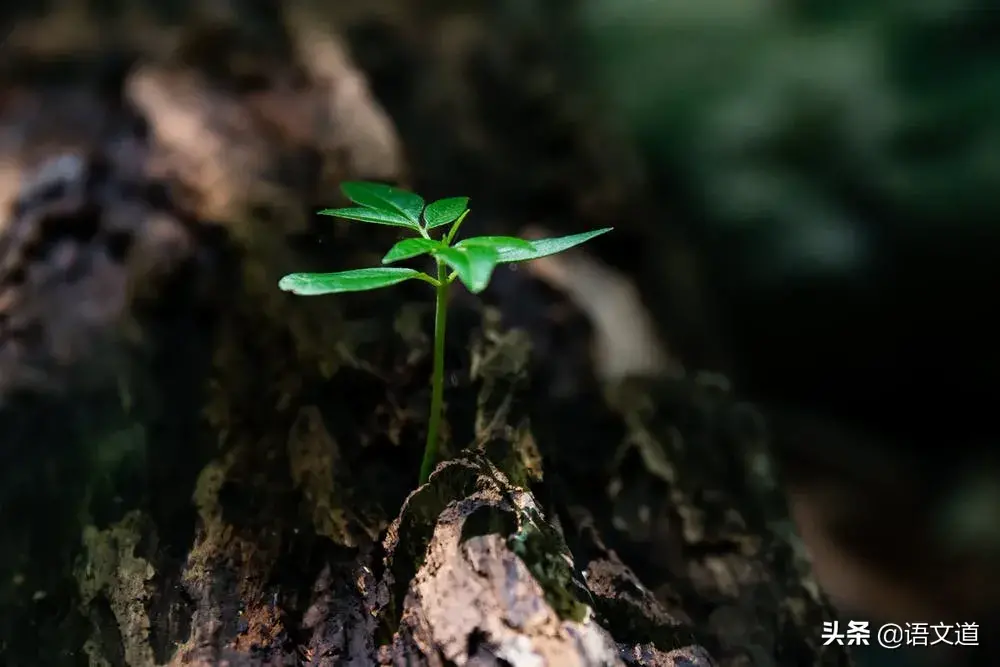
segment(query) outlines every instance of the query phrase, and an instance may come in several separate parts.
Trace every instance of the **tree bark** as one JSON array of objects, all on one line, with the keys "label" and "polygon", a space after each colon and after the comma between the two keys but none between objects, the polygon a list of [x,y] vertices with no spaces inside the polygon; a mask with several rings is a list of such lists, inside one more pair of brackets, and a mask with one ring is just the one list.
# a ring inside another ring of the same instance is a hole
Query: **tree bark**
[{"label": "tree bark", "polygon": [[[555,205],[596,217],[623,214],[642,191],[611,156],[593,148],[598,127],[579,119],[546,155],[482,109],[458,64],[470,59],[485,68],[475,78],[502,87],[540,68],[528,37],[503,24],[491,35],[483,18],[438,8],[421,23],[411,9],[323,12],[292,3],[275,24],[263,16],[191,21],[172,31],[151,20],[115,34],[124,62],[96,84],[88,73],[105,72],[103,55],[85,56],[88,34],[107,34],[106,23],[81,23],[71,38],[45,45],[19,34],[0,113],[6,218],[0,238],[0,409],[3,526],[0,659],[10,667],[250,665],[847,665],[842,648],[819,646],[821,623],[833,618],[798,551],[755,414],[704,380],[631,380],[602,387],[577,348],[564,353],[577,389],[568,397],[554,397],[552,358],[538,352],[564,331],[549,319],[537,286],[518,273],[500,274],[494,304],[458,298],[450,314],[444,458],[428,484],[415,490],[429,398],[430,294],[417,285],[358,295],[302,300],[277,291],[277,279],[286,271],[372,266],[395,239],[394,231],[313,218],[346,178],[392,180],[434,194],[472,194],[482,229],[517,231],[512,223]],[[543,133],[554,125],[550,97],[514,86],[510,92],[526,109],[537,103]],[[39,64],[38,50],[76,53],[80,72]],[[392,102],[393,86],[422,86],[426,96]],[[471,191],[440,191],[468,181]]]}]

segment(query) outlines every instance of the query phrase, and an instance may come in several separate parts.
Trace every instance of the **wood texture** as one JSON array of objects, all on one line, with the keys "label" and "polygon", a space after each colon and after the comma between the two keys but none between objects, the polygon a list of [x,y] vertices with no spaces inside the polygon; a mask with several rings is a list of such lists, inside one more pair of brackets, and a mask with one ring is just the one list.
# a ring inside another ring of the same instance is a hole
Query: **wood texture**
[{"label": "wood texture", "polygon": [[[577,212],[582,221],[624,215],[641,190],[622,158],[602,150],[599,127],[554,102],[537,31],[428,4],[426,18],[396,5],[324,12],[292,2],[281,16],[223,13],[170,24],[141,10],[119,22],[82,21],[64,37],[41,19],[22,23],[12,39],[0,114],[0,187],[6,212],[0,240],[0,504],[5,536],[0,558],[0,659],[11,667],[87,665],[94,667],[321,665],[847,665],[843,651],[817,645],[821,621],[832,618],[797,550],[753,414],[701,380],[634,382],[601,388],[588,367],[586,348],[561,345],[542,290],[514,272],[499,276],[493,305],[456,295],[448,352],[446,457],[428,485],[414,491],[428,400],[430,295],[418,285],[338,298],[298,299],[276,290],[283,271],[372,265],[395,238],[395,230],[314,219],[346,178],[386,179],[442,196],[462,172],[483,228],[517,232],[518,222],[555,207]],[[554,144],[542,147],[516,119],[528,117]],[[576,388],[570,397],[552,397],[556,374]],[[39,60],[39,52],[74,55],[73,65]],[[482,106],[501,93],[516,114]]]}]

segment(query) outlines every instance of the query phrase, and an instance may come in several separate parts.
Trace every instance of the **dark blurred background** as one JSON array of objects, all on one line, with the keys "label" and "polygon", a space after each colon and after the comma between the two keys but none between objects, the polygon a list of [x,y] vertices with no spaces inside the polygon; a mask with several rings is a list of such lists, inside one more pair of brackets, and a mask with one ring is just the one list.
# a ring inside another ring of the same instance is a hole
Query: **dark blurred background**
[{"label": "dark blurred background", "polygon": [[591,49],[582,56],[644,153],[656,191],[662,194],[661,225],[680,227],[709,261],[704,262],[720,328],[726,333],[727,360],[744,389],[771,400],[819,410],[883,435],[940,449],[986,438],[1000,356],[991,352],[997,329],[989,304],[997,284],[996,263],[1000,237],[994,193],[1000,180],[998,105],[1000,14],[990,4],[964,1],[863,3],[859,2],[593,2],[580,9]]},{"label": "dark blurred background", "polygon": [[[1000,488],[994,411],[1000,367],[997,319],[993,311],[1000,280],[1000,199],[1000,12],[993,3],[959,0],[920,2],[658,2],[589,0],[579,9],[585,40],[581,69],[643,153],[649,180],[660,201],[656,224],[675,230],[696,249],[707,287],[707,310],[720,344],[709,352],[696,341],[680,354],[698,367],[718,365],[733,377],[738,391],[767,406],[799,509],[800,530],[815,539],[821,516],[836,518],[835,540],[891,577],[909,571],[910,588],[943,599],[971,598],[956,589],[980,586],[980,613],[996,606],[996,588],[981,566],[997,557]],[[851,557],[836,548],[820,548],[812,539],[818,572],[845,608],[910,619],[927,613],[899,590],[881,592],[880,578],[854,577]],[[941,580],[950,592],[929,592]],[[976,572],[959,584],[966,566]]]}]

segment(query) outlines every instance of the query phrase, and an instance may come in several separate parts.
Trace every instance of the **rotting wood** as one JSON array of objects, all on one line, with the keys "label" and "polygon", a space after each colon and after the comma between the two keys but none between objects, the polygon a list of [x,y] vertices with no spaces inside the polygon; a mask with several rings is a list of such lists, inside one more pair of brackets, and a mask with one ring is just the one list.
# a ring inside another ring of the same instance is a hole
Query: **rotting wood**
[{"label": "rotting wood", "polygon": [[[697,486],[725,491],[745,462],[740,448],[705,448],[704,456],[731,457],[729,469],[691,461],[674,447],[669,411],[654,429],[626,409],[616,415],[605,400],[550,407],[532,388],[546,380],[531,337],[501,327],[493,310],[458,304],[447,358],[454,375],[447,392],[450,462],[441,466],[429,485],[412,494],[427,400],[426,303],[418,290],[313,301],[293,299],[275,290],[276,277],[293,267],[370,263],[393,237],[387,230],[336,224],[317,232],[308,216],[345,177],[408,179],[399,142],[375,98],[358,89],[362,76],[341,58],[351,50],[334,35],[326,49],[315,32],[283,49],[261,47],[239,30],[214,27],[176,41],[177,50],[127,70],[120,97],[98,95],[80,83],[95,120],[54,144],[17,142],[0,163],[36,185],[12,187],[18,201],[3,229],[2,326],[5,545],[0,563],[16,576],[0,585],[3,659],[12,667],[83,664],[140,667],[374,664],[615,664],[695,666],[769,664],[793,649],[799,664],[847,665],[844,655],[814,647],[811,622],[828,614],[822,600],[802,593],[809,576],[770,557],[785,547],[756,495],[723,499],[738,525],[721,536],[730,552],[695,558],[684,549],[716,536],[689,532],[720,504],[692,492]],[[683,517],[688,533],[658,532],[654,557],[667,571],[632,572],[616,551],[639,544],[619,503],[636,502],[639,524],[653,500]],[[24,109],[48,109],[71,98],[22,85],[0,108],[4,127],[23,137],[44,136],[60,116],[33,116]],[[597,201],[609,212],[628,186],[608,179],[580,200],[579,184],[563,196],[581,211]],[[641,441],[639,481],[632,495],[613,493],[626,470],[613,453]],[[772,590],[753,608],[722,579],[726,567],[748,575],[736,583]],[[575,408],[611,420],[588,435],[563,425],[591,423]],[[655,406],[675,395],[656,388],[645,397]],[[468,125],[455,130],[474,145],[477,133]],[[198,51],[212,41],[227,45],[222,53]],[[566,462],[595,452],[582,469]]]}]

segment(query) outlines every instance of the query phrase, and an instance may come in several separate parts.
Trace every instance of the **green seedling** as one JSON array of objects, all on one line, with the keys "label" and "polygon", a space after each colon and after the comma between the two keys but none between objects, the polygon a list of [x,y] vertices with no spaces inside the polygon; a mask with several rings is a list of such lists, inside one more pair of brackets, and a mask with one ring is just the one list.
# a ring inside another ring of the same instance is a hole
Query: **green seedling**
[{"label": "green seedling", "polygon": [[[530,241],[514,237],[484,236],[456,240],[457,233],[469,212],[467,197],[453,197],[438,200],[428,204],[417,194],[377,183],[349,182],[341,185],[342,192],[356,206],[323,210],[318,213],[354,221],[400,227],[411,231],[415,236],[397,242],[382,259],[383,266],[331,273],[295,273],[284,276],[279,283],[279,289],[301,295],[311,296],[378,289],[411,280],[420,280],[434,287],[436,295],[431,404],[426,444],[420,472],[420,485],[427,481],[435,463],[443,406],[445,338],[449,287],[457,277],[471,293],[480,293],[486,288],[497,265],[529,261],[562,252],[612,230],[608,228],[562,237]],[[436,276],[410,268],[386,266],[426,255],[433,259],[436,266]],[[439,239],[433,238],[432,231],[451,225]]]}]

